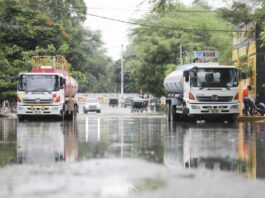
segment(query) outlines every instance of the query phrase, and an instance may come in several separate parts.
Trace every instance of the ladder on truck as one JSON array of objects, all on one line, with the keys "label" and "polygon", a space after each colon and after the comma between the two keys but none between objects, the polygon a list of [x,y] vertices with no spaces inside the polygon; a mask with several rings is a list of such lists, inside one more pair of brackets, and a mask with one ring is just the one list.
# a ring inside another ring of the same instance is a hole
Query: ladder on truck
[{"label": "ladder on truck", "polygon": [[45,66],[54,68],[54,69],[63,71],[67,72],[68,75],[69,73],[69,64],[67,60],[62,56],[56,55],[58,56],[33,56],[32,59],[32,68],[36,68],[45,67]]}]

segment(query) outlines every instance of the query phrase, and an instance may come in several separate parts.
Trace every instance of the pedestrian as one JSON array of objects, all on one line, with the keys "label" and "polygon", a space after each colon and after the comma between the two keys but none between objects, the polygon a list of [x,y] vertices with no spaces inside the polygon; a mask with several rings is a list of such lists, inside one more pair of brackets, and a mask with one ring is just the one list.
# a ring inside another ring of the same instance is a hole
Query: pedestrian
[{"label": "pedestrian", "polygon": [[249,113],[252,117],[256,108],[255,104],[255,100],[254,99],[249,97],[245,97],[244,99],[243,97],[244,109],[244,113],[247,117]]},{"label": "pedestrian", "polygon": [[249,95],[249,91],[253,89],[252,88],[249,84],[247,87],[248,88],[243,89],[243,93],[242,98],[248,97]]},{"label": "pedestrian", "polygon": [[265,104],[261,102],[257,104],[256,107],[257,112],[262,116],[265,114]]},{"label": "pedestrian", "polygon": [[253,90],[251,89],[253,88],[249,85],[244,89],[243,90],[242,96],[244,105],[244,111],[243,109],[244,115],[246,115],[247,117],[248,114],[253,115],[255,108],[255,100],[253,98],[249,97],[249,91]]}]

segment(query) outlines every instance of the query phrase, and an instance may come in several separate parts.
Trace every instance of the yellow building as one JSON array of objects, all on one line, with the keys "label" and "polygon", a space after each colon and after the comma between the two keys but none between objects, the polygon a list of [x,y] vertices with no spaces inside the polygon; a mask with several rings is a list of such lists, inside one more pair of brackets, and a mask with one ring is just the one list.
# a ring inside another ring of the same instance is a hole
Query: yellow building
[{"label": "yellow building", "polygon": [[246,25],[241,29],[233,35],[233,47],[232,58],[233,64],[247,73],[248,77],[246,80],[243,80],[240,89],[241,90],[249,85],[251,85],[253,89],[254,93],[254,97],[259,101],[265,103],[265,62],[264,58],[265,52],[264,47],[260,46],[262,42],[260,36],[261,28],[255,23],[251,23]]}]

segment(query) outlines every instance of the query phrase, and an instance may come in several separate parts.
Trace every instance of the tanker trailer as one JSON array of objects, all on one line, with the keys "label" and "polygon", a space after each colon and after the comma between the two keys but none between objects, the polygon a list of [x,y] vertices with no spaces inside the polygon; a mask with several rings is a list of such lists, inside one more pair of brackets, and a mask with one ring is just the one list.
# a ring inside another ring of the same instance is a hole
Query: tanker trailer
[{"label": "tanker trailer", "polygon": [[[47,117],[52,116],[60,118],[60,119],[71,118],[78,112],[78,107],[77,102],[75,98],[78,88],[78,84],[69,74],[66,67],[61,65],[59,61],[63,57],[53,57],[55,58],[47,57],[37,57],[41,60],[37,66],[33,67],[31,72],[20,73],[18,77],[17,96],[17,114],[19,121],[29,117]],[[55,64],[51,64],[47,65],[44,59],[53,60]]]},{"label": "tanker trailer", "polygon": [[71,119],[78,111],[78,106],[77,101],[75,97],[76,93],[77,95],[78,88],[78,84],[75,79],[68,75],[65,75],[65,84],[64,88],[65,106],[65,113],[66,117]]},{"label": "tanker trailer", "polygon": [[196,119],[206,119],[211,118],[225,120],[232,122],[236,120],[239,114],[238,76],[238,72],[235,66],[228,66],[220,65],[217,63],[194,63],[180,66],[166,77],[164,81],[164,86],[167,93],[166,104],[167,102],[168,121],[177,121],[185,119],[185,120]]}]

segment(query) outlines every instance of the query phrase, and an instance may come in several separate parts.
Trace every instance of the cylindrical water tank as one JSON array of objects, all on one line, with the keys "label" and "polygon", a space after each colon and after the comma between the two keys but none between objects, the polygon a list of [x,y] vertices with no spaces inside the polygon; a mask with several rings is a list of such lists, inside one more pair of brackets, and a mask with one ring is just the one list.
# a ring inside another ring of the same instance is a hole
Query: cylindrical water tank
[{"label": "cylindrical water tank", "polygon": [[172,72],[168,75],[166,77],[163,84],[164,84],[164,86],[167,92],[177,93],[181,93],[183,90],[183,71],[181,68],[180,70],[176,70]]},{"label": "cylindrical water tank", "polygon": [[65,79],[66,79],[65,88],[64,87],[65,93],[65,97],[74,97],[76,94],[78,90],[78,85],[75,79],[70,76],[66,76]]}]

